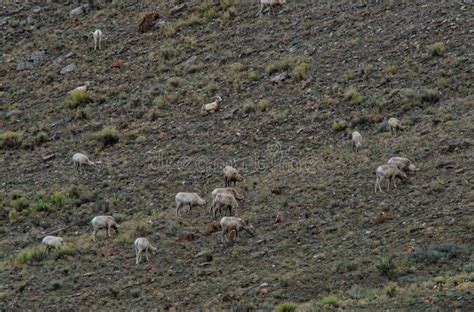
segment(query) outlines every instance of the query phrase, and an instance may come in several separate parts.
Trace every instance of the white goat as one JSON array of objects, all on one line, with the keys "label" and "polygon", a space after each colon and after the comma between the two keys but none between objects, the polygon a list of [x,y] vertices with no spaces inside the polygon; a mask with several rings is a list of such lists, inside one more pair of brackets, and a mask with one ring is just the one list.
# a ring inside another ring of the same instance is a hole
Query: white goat
[{"label": "white goat", "polygon": [[218,193],[215,197],[211,206],[210,211],[210,213],[212,209],[212,214],[215,219],[218,211],[221,216],[223,216],[223,211],[224,209],[224,214],[227,215],[226,210],[229,211],[229,214],[231,217],[233,208],[235,213],[236,208],[238,208],[238,204],[233,194],[229,193]]},{"label": "white goat", "polygon": [[[253,236],[255,235],[255,231],[252,225],[246,225],[246,224],[241,218],[233,217],[223,217],[220,221],[220,222],[222,229],[222,242],[224,242],[226,236],[232,233],[235,238],[237,239],[240,231],[244,230]],[[233,234],[232,231],[236,231]]]},{"label": "white goat", "polygon": [[180,192],[178,193],[177,193],[175,197],[176,205],[176,215],[178,218],[179,214],[181,214],[180,210],[185,206],[189,206],[189,212],[191,212],[192,207],[195,206],[202,206],[206,204],[206,201],[201,198],[197,193]]},{"label": "white goat", "polygon": [[116,222],[114,218],[111,216],[97,216],[92,219],[91,223],[93,227],[93,233],[92,235],[94,243],[96,240],[96,234],[99,229],[105,229],[106,231],[106,237],[110,237],[110,230],[113,229],[117,234],[119,226]]},{"label": "white goat", "polygon": [[64,242],[62,237],[52,236],[45,236],[42,241],[42,245],[43,243],[47,248],[48,253],[52,248],[57,248],[63,244],[63,242]]},{"label": "white goat", "polygon": [[352,147],[353,151],[358,152],[362,146],[362,138],[361,134],[358,131],[354,131],[352,134]]},{"label": "white goat", "polygon": [[221,109],[220,103],[222,102],[222,98],[219,96],[217,96],[215,101],[204,105],[202,107],[202,114],[205,116],[209,114],[217,111]]},{"label": "white goat", "polygon": [[94,166],[94,162],[91,161],[86,155],[79,153],[75,153],[72,158],[73,162],[73,167],[75,171],[80,171],[83,165]]},{"label": "white goat", "polygon": [[225,188],[218,188],[214,189],[212,193],[212,197],[215,198],[218,193],[228,193],[232,194],[235,198],[237,200],[243,200],[244,198],[243,194],[242,194],[232,187],[229,187]]},{"label": "white goat", "polygon": [[156,251],[156,248],[152,246],[148,239],[146,238],[141,237],[136,239],[134,243],[134,247],[136,254],[136,263],[138,266],[142,258],[141,252],[145,251],[145,256],[147,261],[149,261],[148,254],[148,250],[151,249],[151,252]]},{"label": "white goat", "polygon": [[417,169],[411,162],[408,158],[402,157],[392,157],[388,160],[387,164],[397,166],[397,168],[405,172],[412,171],[417,171]]},{"label": "white goat", "polygon": [[225,166],[224,171],[223,169],[225,181],[225,186],[228,187],[233,183],[234,187],[236,183],[236,182],[240,182],[244,180],[244,177],[238,173],[237,169],[234,168],[230,166]]},{"label": "white goat", "polygon": [[398,169],[397,166],[391,165],[381,165],[376,169],[376,173],[375,192],[377,192],[377,186],[382,193],[382,190],[380,184],[381,182],[384,178],[388,178],[388,190],[390,186],[390,180],[393,180],[394,187],[397,188],[396,183],[395,181],[397,177],[401,179],[402,180],[407,178],[407,175],[403,172]]},{"label": "white goat", "polygon": [[405,128],[400,121],[396,118],[393,118],[393,117],[388,120],[388,125],[392,134],[392,135],[397,133],[397,130],[405,130]]},{"label": "white goat", "polygon": [[93,33],[92,31],[94,42],[94,50],[98,49],[97,48],[98,45],[99,49],[100,51],[101,49],[101,43],[103,35],[102,31],[100,29],[96,29]]},{"label": "white goat", "polygon": [[286,3],[286,0],[260,0],[260,9],[258,14],[260,17],[263,13],[264,8],[265,6],[269,6],[269,14],[272,14],[273,10],[273,6],[278,5],[282,5]]}]

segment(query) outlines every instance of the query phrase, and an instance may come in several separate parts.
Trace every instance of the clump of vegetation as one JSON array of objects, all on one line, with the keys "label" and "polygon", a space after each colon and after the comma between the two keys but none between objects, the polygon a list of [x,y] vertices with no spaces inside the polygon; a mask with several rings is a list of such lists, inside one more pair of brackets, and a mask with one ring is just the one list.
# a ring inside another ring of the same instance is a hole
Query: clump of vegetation
[{"label": "clump of vegetation", "polygon": [[49,138],[48,137],[47,133],[43,132],[39,132],[34,136],[33,141],[35,146],[38,146],[48,141]]},{"label": "clump of vegetation", "polygon": [[115,213],[112,215],[117,223],[121,223],[125,221],[126,219],[126,215],[119,213]]},{"label": "clump of vegetation", "polygon": [[217,14],[212,0],[203,0],[205,1],[201,1],[201,4],[199,10],[202,18],[211,19],[215,17]]},{"label": "clump of vegetation", "polygon": [[20,147],[23,140],[23,134],[19,132],[7,131],[5,131],[0,133],[0,148],[16,148]]},{"label": "clump of vegetation", "polygon": [[265,70],[268,75],[273,75],[273,74],[289,70],[291,68],[293,60],[289,57],[285,57],[272,63],[268,65],[267,65]]},{"label": "clump of vegetation", "polygon": [[430,56],[434,57],[443,56],[445,52],[446,48],[444,43],[442,42],[436,42],[428,47],[428,52]]},{"label": "clump of vegetation", "polygon": [[122,234],[120,234],[117,238],[118,242],[122,244],[123,245],[131,245],[133,242],[133,240],[130,234],[126,233]]},{"label": "clump of vegetation", "polygon": [[291,75],[292,79],[296,81],[300,81],[308,78],[309,73],[310,65],[309,59],[306,57],[300,57],[295,60]]},{"label": "clump of vegetation", "polygon": [[59,280],[53,280],[51,283],[51,289],[53,290],[57,290],[62,288],[63,286],[63,282]]},{"label": "clump of vegetation", "polygon": [[18,252],[14,259],[14,262],[20,264],[30,264],[34,262],[37,262],[45,260],[48,256],[45,248],[43,248],[40,246],[34,246],[36,247],[22,249],[22,250]]},{"label": "clump of vegetation", "polygon": [[116,144],[118,141],[119,143],[119,137],[118,132],[115,127],[106,127],[101,130],[97,132],[94,134],[94,138],[99,141],[103,144],[103,147],[105,147]]},{"label": "clump of vegetation", "polygon": [[422,262],[430,264],[441,262],[454,258],[457,258],[462,256],[468,254],[468,250],[466,247],[454,244],[442,244],[442,245],[431,247],[427,249],[423,249],[417,250],[411,254],[414,259],[418,262]]},{"label": "clump of vegetation", "polygon": [[183,84],[183,79],[178,77],[172,77],[167,80],[167,84],[168,88],[176,88]]},{"label": "clump of vegetation", "polygon": [[275,312],[292,312],[296,310],[297,306],[297,305],[291,302],[285,302],[281,304],[280,304],[275,308]]},{"label": "clump of vegetation", "polygon": [[29,207],[30,203],[27,198],[23,197],[19,197],[11,201],[10,204],[11,207],[20,211]]},{"label": "clump of vegetation", "polygon": [[395,276],[396,274],[396,267],[392,257],[386,256],[379,259],[376,265],[380,275],[386,277],[391,278]]},{"label": "clump of vegetation", "polygon": [[168,92],[167,90],[164,94],[154,99],[153,104],[156,108],[161,109],[167,108],[170,105],[177,103],[177,102],[179,98],[179,94],[176,92]]},{"label": "clump of vegetation", "polygon": [[384,68],[384,72],[389,73],[387,74],[392,74],[392,75],[397,73],[398,71],[398,70],[397,66],[393,65],[389,65]]},{"label": "clump of vegetation", "polygon": [[268,100],[264,99],[263,99],[259,101],[257,105],[258,109],[262,112],[266,111],[269,107],[270,104]]},{"label": "clump of vegetation", "polygon": [[8,215],[8,219],[11,224],[15,223],[17,221],[18,217],[17,211],[15,209],[11,209],[10,211],[9,209]]},{"label": "clump of vegetation", "polygon": [[347,128],[347,124],[346,121],[342,120],[338,120],[338,121],[333,122],[332,127],[332,129],[336,131],[337,132],[343,131]]},{"label": "clump of vegetation", "polygon": [[243,75],[244,68],[245,68],[243,64],[239,63],[234,63],[229,66],[228,75],[228,80],[232,83],[234,87],[239,87],[243,84],[244,80]]},{"label": "clump of vegetation", "polygon": [[177,25],[173,23],[169,22],[165,24],[162,29],[163,35],[167,38],[169,38],[175,35],[178,29]]},{"label": "clump of vegetation", "polygon": [[63,191],[61,192],[57,191],[52,194],[50,198],[51,201],[56,207],[61,208],[69,201],[68,193],[67,191]]},{"label": "clump of vegetation", "polygon": [[74,90],[69,93],[68,99],[67,97],[66,101],[67,105],[72,109],[74,109],[80,106],[82,106],[91,102],[93,102],[93,98],[87,91],[83,90]]},{"label": "clump of vegetation", "polygon": [[397,289],[397,284],[395,283],[389,283],[382,291],[382,292],[385,296],[390,297],[390,298],[395,297]]},{"label": "clump of vegetation", "polygon": [[164,60],[170,60],[174,58],[178,53],[176,49],[174,47],[170,46],[162,46],[161,48],[160,46],[159,52],[161,56]]},{"label": "clump of vegetation", "polygon": [[440,93],[437,90],[433,89],[423,89],[421,93],[421,100],[424,102],[432,103],[433,104],[439,101],[440,97]]},{"label": "clump of vegetation", "polygon": [[351,87],[345,92],[344,96],[347,101],[350,101],[351,104],[356,105],[360,104],[363,102],[363,98],[356,88],[355,87]]},{"label": "clump of vegetation", "polygon": [[41,198],[32,204],[31,209],[34,211],[44,212],[51,213],[55,211],[55,210],[52,204],[48,202]]},{"label": "clump of vegetation", "polygon": [[55,250],[55,258],[58,259],[62,259],[71,256],[73,256],[77,253],[77,249],[75,248],[63,245],[61,246]]},{"label": "clump of vegetation", "polygon": [[332,306],[334,307],[338,305],[339,301],[337,297],[335,296],[329,296],[325,297],[320,301],[319,302],[320,305],[327,306]]},{"label": "clump of vegetation", "polygon": [[374,71],[374,66],[372,64],[368,63],[364,63],[360,65],[360,71],[361,71],[363,75],[367,76]]},{"label": "clump of vegetation", "polygon": [[244,113],[248,114],[255,111],[256,110],[256,106],[254,102],[250,100],[249,100],[245,102],[243,107]]}]

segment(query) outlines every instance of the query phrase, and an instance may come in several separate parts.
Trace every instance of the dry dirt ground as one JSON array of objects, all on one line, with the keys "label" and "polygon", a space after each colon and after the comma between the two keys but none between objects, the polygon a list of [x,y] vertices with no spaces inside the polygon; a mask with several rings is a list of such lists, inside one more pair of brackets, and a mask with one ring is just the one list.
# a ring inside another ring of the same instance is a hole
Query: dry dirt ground
[{"label": "dry dirt ground", "polygon": [[[215,310],[312,311],[328,309],[359,310],[473,310],[474,175],[473,52],[474,7],[467,1],[293,1],[257,19],[258,4],[230,1],[187,1],[183,10],[171,15],[170,9],[183,1],[101,1],[97,10],[73,17],[68,14],[78,4],[20,2],[3,4],[0,16],[2,62],[0,69],[0,310],[123,310],[138,309]],[[236,214],[256,226],[255,238],[243,233],[235,243],[222,243],[220,233],[206,234],[206,227],[212,220],[208,213],[213,188],[223,185],[222,169],[227,163],[236,166],[247,179],[236,186],[246,195]],[[419,170],[393,190],[374,193],[375,169],[393,156],[408,156]],[[92,243],[90,221],[94,215],[114,215],[120,223],[119,233]],[[183,217],[175,218],[174,195],[179,191],[199,192],[207,201],[206,207],[197,207]],[[159,249],[149,262],[136,266],[132,244],[137,236],[146,236]],[[65,237],[66,246],[47,255],[39,244],[43,235],[64,228],[56,234]],[[80,173],[73,173],[71,157],[78,151],[101,163]],[[137,31],[141,16],[153,10],[162,15],[153,28],[143,34]],[[398,117],[407,129],[393,136],[383,128],[385,117]],[[223,98],[221,111],[204,116],[200,106],[212,101],[217,94]],[[360,153],[351,152],[350,133],[357,128],[365,140]],[[89,98],[70,99],[67,92],[89,81]],[[90,32],[99,27],[105,35],[102,50],[94,51]],[[77,67],[71,73],[59,73],[70,63]],[[286,80],[272,82],[272,78],[285,72]],[[283,222],[273,224],[278,213]]]}]

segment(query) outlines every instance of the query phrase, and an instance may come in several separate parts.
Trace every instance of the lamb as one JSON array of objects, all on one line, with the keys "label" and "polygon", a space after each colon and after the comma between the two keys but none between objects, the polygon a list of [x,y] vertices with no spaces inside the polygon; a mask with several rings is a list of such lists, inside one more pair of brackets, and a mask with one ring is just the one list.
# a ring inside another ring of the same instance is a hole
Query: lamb
[{"label": "lamb", "polygon": [[47,248],[48,253],[53,248],[57,248],[63,244],[64,242],[62,237],[52,236],[45,236],[42,241],[42,245],[43,243]]},{"label": "lamb", "polygon": [[387,164],[390,165],[394,165],[399,169],[405,172],[413,171],[417,171],[417,169],[411,162],[408,158],[402,157],[392,157],[388,160]]},{"label": "lamb", "polygon": [[218,193],[228,193],[232,194],[235,198],[237,200],[243,200],[244,198],[245,197],[234,188],[232,187],[228,187],[226,188],[217,188],[213,190],[212,195],[213,199],[215,198]]},{"label": "lamb", "polygon": [[102,31],[100,29],[96,29],[93,33],[92,31],[94,42],[94,50],[98,49],[97,48],[98,45],[99,49],[100,51],[101,49],[101,43],[103,35]]},{"label": "lamb", "polygon": [[229,211],[229,215],[232,215],[232,210],[237,208],[238,204],[233,194],[227,193],[218,193],[215,197],[211,206],[210,210],[212,210],[212,214],[215,219],[217,212],[222,216],[222,211],[228,210]]},{"label": "lamb", "polygon": [[80,171],[80,170],[83,165],[94,166],[94,162],[91,161],[86,155],[79,153],[75,153],[72,158],[73,160],[73,167],[75,171]]},{"label": "lamb", "polygon": [[390,180],[393,180],[394,186],[396,189],[396,185],[395,181],[397,177],[403,180],[407,178],[407,175],[403,172],[399,170],[397,166],[393,165],[382,165],[377,168],[376,173],[375,193],[376,191],[377,193],[377,185],[379,189],[382,193],[382,190],[380,185],[381,181],[385,178],[388,178],[388,189],[390,186]]},{"label": "lamb", "polygon": [[361,134],[357,131],[354,131],[352,134],[352,148],[354,152],[358,152],[359,150],[362,146],[362,138]]},{"label": "lamb", "polygon": [[392,134],[396,134],[397,130],[401,130],[401,131],[405,130],[405,128],[397,118],[393,118],[393,117],[388,120],[388,125]]},{"label": "lamb", "polygon": [[202,114],[202,115],[206,116],[210,113],[216,112],[216,111],[220,110],[221,107],[220,104],[222,102],[222,98],[219,96],[217,96],[215,101],[207,104],[203,105],[201,110]]},{"label": "lamb", "polygon": [[116,222],[114,218],[111,216],[97,216],[92,219],[91,223],[93,227],[93,241],[96,242],[96,234],[99,229],[105,229],[106,231],[106,237],[110,237],[110,229],[114,229],[115,233],[119,233],[118,232],[119,225]]},{"label": "lamb", "polygon": [[244,177],[238,173],[237,169],[234,168],[230,166],[225,166],[224,170],[222,171],[224,172],[225,184],[226,187],[230,187],[233,182],[234,187],[236,183],[236,182],[240,182],[244,180]]},{"label": "lamb", "polygon": [[193,206],[202,206],[206,204],[206,201],[201,198],[197,193],[180,192],[178,193],[177,193],[175,197],[176,205],[176,217],[178,217],[180,213],[181,208],[185,206],[189,206],[189,212]]},{"label": "lamb", "polygon": [[134,243],[134,247],[136,254],[136,265],[138,265],[141,261],[142,257],[141,253],[145,250],[145,256],[147,261],[149,261],[148,254],[148,250],[151,249],[151,252],[156,251],[156,248],[152,246],[150,242],[147,238],[141,237],[136,239]]},{"label": "lamb", "polygon": [[[244,230],[250,234],[251,236],[255,236],[255,231],[252,225],[246,225],[246,224],[241,218],[233,217],[223,217],[220,222],[222,229],[222,242],[224,242],[226,236],[230,236],[230,234],[234,234],[234,238],[237,239],[240,231]],[[235,234],[231,232],[235,230]]]},{"label": "lamb", "polygon": [[265,6],[269,6],[269,13],[271,14],[273,10],[273,6],[278,5],[282,5],[286,3],[286,0],[260,0],[260,9],[258,14],[260,17],[263,13],[264,8]]}]

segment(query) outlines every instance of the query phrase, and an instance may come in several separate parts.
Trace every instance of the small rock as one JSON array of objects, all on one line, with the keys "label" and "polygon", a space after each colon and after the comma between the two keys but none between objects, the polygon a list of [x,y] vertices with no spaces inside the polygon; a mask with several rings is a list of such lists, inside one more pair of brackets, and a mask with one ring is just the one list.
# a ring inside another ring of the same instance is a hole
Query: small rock
[{"label": "small rock", "polygon": [[186,3],[182,3],[182,4],[176,6],[172,8],[169,12],[170,15],[173,15],[181,11],[186,8]]},{"label": "small rock", "polygon": [[17,63],[16,70],[20,70],[37,68],[38,67],[43,64],[46,58],[46,52],[44,51],[36,51],[29,56],[24,60]]},{"label": "small rock", "polygon": [[263,283],[258,287],[263,288],[267,287],[270,285],[266,282]]},{"label": "small rock", "polygon": [[71,10],[69,14],[71,18],[72,17],[73,17],[81,15],[84,13],[83,7],[81,6],[80,6],[76,8]]},{"label": "small rock", "polygon": [[66,66],[61,69],[60,74],[66,74],[72,72],[76,70],[76,65],[74,64],[70,64]]},{"label": "small rock", "polygon": [[287,77],[288,79],[288,72],[284,72],[282,73],[272,77],[270,80],[272,81],[270,82],[276,83],[280,82],[286,79]]},{"label": "small rock", "polygon": [[55,154],[48,154],[50,155],[46,155],[42,157],[43,162],[44,161],[47,161],[51,159],[55,158]]},{"label": "small rock", "polygon": [[194,63],[195,63],[196,59],[197,61],[197,56],[193,56],[191,57],[182,63],[184,65],[190,65]]},{"label": "small rock", "polygon": [[5,114],[5,118],[10,118],[16,115],[22,114],[21,113],[21,111],[16,109],[8,111]]}]

